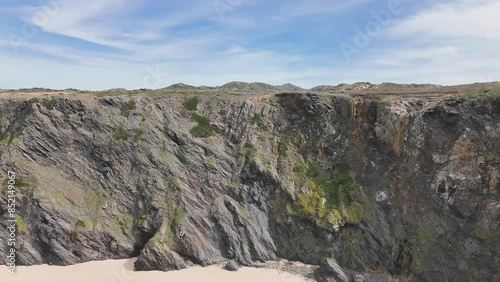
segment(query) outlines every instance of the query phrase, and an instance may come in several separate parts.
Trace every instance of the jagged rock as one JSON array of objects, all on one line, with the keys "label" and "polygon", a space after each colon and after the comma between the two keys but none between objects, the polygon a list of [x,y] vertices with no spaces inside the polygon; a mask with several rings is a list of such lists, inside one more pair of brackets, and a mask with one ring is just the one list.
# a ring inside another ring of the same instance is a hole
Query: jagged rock
[{"label": "jagged rock", "polygon": [[225,264],[224,269],[225,269],[229,271],[237,271],[239,270],[239,266],[237,262],[234,260],[230,260]]},{"label": "jagged rock", "polygon": [[156,244],[148,244],[142,251],[140,255],[134,264],[134,269],[137,271],[149,271],[153,270],[166,271],[178,270],[187,268],[187,265],[183,259],[180,255],[170,250]]},{"label": "jagged rock", "polygon": [[317,271],[316,276],[317,281],[331,282],[349,282],[353,281],[346,273],[342,267],[338,264],[336,260],[332,258],[327,258],[321,263],[320,267]]},{"label": "jagged rock", "polygon": [[[499,262],[500,190],[500,98],[494,93],[477,96],[447,95],[462,89],[457,87],[374,85],[367,84],[343,85],[338,89],[358,96],[288,93],[273,95],[275,89],[266,85],[233,83],[225,86],[250,93],[242,95],[213,95],[199,92],[196,111],[185,109],[184,102],[191,98],[180,95],[148,95],[149,91],[88,93],[79,95],[61,95],[36,89],[19,97],[14,90],[0,97],[0,171],[14,171],[18,174],[16,194],[20,226],[19,238],[23,250],[18,258],[20,265],[48,264],[65,265],[100,259],[137,258],[137,270],[171,270],[186,267],[185,260],[205,266],[233,259],[240,265],[251,266],[257,261],[275,260],[279,257],[316,265],[332,255],[348,277],[391,277],[415,281],[495,281]],[[0,238],[7,238],[7,210],[6,176],[0,173]],[[193,131],[214,133],[208,138],[196,137]],[[5,244],[0,244],[0,253],[5,253]],[[250,91],[265,91],[261,96]],[[382,95],[389,88],[391,95]]]},{"label": "jagged rock", "polygon": [[244,206],[227,196],[225,196],[216,200],[212,210],[212,215],[215,220],[220,239],[226,243],[226,252],[228,257],[233,257],[235,261],[243,265],[251,266],[254,260],[264,261],[276,259],[276,248],[268,230],[261,228],[267,224],[267,216],[260,210],[252,205]]}]

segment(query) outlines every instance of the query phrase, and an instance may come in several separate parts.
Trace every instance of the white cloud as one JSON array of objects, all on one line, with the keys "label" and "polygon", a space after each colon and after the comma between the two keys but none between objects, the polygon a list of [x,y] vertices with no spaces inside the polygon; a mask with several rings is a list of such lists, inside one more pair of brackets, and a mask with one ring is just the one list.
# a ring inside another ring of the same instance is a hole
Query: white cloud
[{"label": "white cloud", "polygon": [[[143,87],[144,77],[148,75],[147,67],[154,69],[158,66],[169,76],[159,81],[157,87],[163,87],[176,82],[182,82],[197,85],[219,85],[233,80],[256,81],[278,84],[289,82],[305,87],[310,87],[321,84],[362,81],[383,82],[383,81],[458,84],[499,77],[500,61],[497,50],[500,45],[500,21],[493,13],[500,10],[500,2],[487,0],[456,0],[434,5],[407,18],[396,21],[359,56],[355,63],[349,64],[330,58],[323,52],[301,56],[286,48],[278,52],[263,48],[251,48],[248,39],[256,35],[250,27],[256,27],[269,37],[287,27],[268,18],[262,19],[249,5],[268,2],[257,0],[245,2],[249,11],[237,7],[225,14],[223,22],[219,22],[211,1],[197,0],[186,1],[162,18],[143,19],[121,16],[132,8],[138,8],[146,2],[135,0],[130,1],[120,0],[56,0],[66,3],[42,28],[45,32],[72,37],[121,50],[113,53],[55,43],[39,37],[21,44],[22,54],[0,54],[0,60],[5,67],[0,70],[0,88],[38,87],[63,88],[102,89],[119,87],[130,88]],[[300,17],[322,18],[316,15],[328,15],[349,9],[372,0],[340,1],[335,5],[325,0],[296,0],[291,2],[277,14],[286,23]],[[26,21],[33,22],[33,16],[42,8],[29,6],[19,9]],[[202,27],[175,30],[179,26],[188,26],[197,20],[211,23]],[[8,42],[0,42],[0,48],[8,48]],[[384,42],[383,46],[377,45],[376,40]]]},{"label": "white cloud", "polygon": [[50,5],[21,7],[19,10],[24,14],[24,20],[41,28],[43,31],[76,38],[90,42],[118,48],[124,48],[127,46],[122,43],[108,39],[113,36],[120,36],[122,32],[111,26],[103,24],[106,18],[111,14],[119,14],[125,10],[125,0],[90,0],[86,1],[68,0],[51,0]]},{"label": "white cloud", "polygon": [[398,42],[398,45],[390,45],[385,48],[367,50],[365,67],[378,69],[377,76],[384,75],[393,81],[424,82],[447,84],[461,84],[479,81],[483,77],[498,77],[500,68],[500,58],[497,51],[500,44],[500,17],[496,16],[500,8],[500,2],[488,0],[455,0],[444,3],[434,4],[428,9],[419,12],[414,15],[402,20],[394,22],[385,33],[383,40],[390,42]]},{"label": "white cloud", "polygon": [[498,14],[500,11],[500,3],[496,0],[461,0],[457,1],[434,5],[430,10],[423,11],[401,22],[389,31],[395,36],[404,37],[424,37],[436,39],[461,38],[473,40],[476,39],[500,39],[500,18]]},{"label": "white cloud", "polygon": [[145,46],[144,41],[158,40],[165,42],[165,29],[198,19],[207,17],[214,12],[210,5],[195,3],[200,1],[185,1],[192,3],[189,8],[178,11],[172,11],[161,18],[138,18],[130,17],[126,14],[140,8],[149,1],[129,0],[89,0],[85,1],[73,0],[51,0],[52,5],[38,6],[25,6],[18,9],[25,21],[39,27],[45,32],[71,37],[97,44],[118,49],[137,52],[143,50]]}]

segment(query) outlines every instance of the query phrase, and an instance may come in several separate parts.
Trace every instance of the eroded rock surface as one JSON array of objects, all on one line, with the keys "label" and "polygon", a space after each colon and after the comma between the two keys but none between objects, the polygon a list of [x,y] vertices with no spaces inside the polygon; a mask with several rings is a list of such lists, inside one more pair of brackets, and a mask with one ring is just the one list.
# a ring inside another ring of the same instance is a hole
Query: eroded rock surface
[{"label": "eroded rock surface", "polygon": [[[66,265],[98,259],[137,257],[136,270],[173,270],[185,268],[191,263],[206,265],[232,260],[239,265],[250,266],[257,262],[282,258],[318,265],[327,258],[334,258],[341,272],[335,274],[340,281],[392,281],[494,281],[499,279],[500,251],[500,98],[496,96],[477,98],[449,95],[395,97],[383,102],[373,97],[290,93],[258,96],[232,95],[152,95],[138,94],[130,96],[62,95],[34,97],[3,97],[0,101],[0,163],[2,182],[0,237],[6,238],[7,202],[6,171],[16,171],[18,214],[19,264],[29,265],[40,264]],[[0,252],[7,253],[6,243],[1,241]]]}]

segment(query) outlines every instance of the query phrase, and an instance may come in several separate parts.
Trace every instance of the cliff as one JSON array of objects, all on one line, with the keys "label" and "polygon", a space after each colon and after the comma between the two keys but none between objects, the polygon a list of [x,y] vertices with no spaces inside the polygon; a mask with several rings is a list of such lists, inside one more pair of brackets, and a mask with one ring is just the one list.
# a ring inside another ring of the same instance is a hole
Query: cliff
[{"label": "cliff", "polygon": [[[420,94],[385,95],[379,88],[377,95],[316,93],[245,94],[188,92],[79,93],[15,94],[0,96],[0,160],[2,191],[0,202],[0,238],[7,238],[7,171],[16,171],[16,198],[18,206],[18,263],[26,265],[43,264],[65,265],[93,260],[137,256],[136,270],[172,270],[186,268],[190,263],[208,265],[232,259],[242,265],[252,266],[254,262],[275,260],[279,257],[317,265],[328,263],[327,258],[334,258],[346,274],[343,280],[384,276],[387,281],[498,281],[500,276],[500,96],[494,91],[468,95],[430,91]],[[318,270],[317,280],[334,279]],[[7,245],[2,240],[0,253],[7,253]]]}]

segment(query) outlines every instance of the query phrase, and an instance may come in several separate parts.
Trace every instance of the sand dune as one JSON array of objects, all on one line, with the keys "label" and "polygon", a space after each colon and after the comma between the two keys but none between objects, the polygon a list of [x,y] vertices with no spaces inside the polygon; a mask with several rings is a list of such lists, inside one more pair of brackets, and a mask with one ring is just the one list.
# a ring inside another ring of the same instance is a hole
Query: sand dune
[{"label": "sand dune", "polygon": [[172,282],[194,282],[198,281],[209,282],[226,282],[274,281],[301,282],[306,280],[302,277],[269,269],[242,268],[236,272],[231,272],[223,270],[220,266],[212,266],[203,268],[198,266],[194,266],[184,270],[172,272],[132,272],[134,259],[127,260],[116,260],[93,262],[64,267],[43,265],[39,266],[22,267],[18,267],[16,275],[9,274],[6,266],[0,266],[0,281],[5,282],[33,282],[37,281],[44,282],[111,282],[163,282],[167,281]]}]

